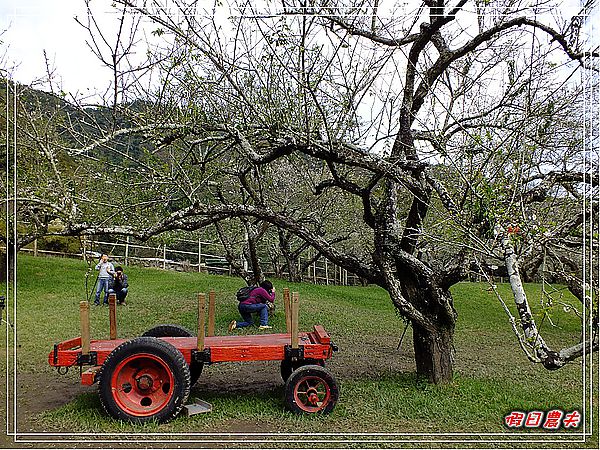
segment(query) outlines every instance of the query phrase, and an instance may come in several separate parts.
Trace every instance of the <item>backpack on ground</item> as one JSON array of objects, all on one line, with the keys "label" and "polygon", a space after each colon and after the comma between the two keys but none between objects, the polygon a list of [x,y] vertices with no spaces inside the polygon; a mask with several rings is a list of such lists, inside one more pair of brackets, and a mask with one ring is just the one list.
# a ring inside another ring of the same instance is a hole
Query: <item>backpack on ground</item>
[{"label": "backpack on ground", "polygon": [[250,296],[252,291],[257,288],[255,287],[257,286],[248,286],[240,288],[237,292],[236,295],[237,300],[240,302],[247,300]]}]

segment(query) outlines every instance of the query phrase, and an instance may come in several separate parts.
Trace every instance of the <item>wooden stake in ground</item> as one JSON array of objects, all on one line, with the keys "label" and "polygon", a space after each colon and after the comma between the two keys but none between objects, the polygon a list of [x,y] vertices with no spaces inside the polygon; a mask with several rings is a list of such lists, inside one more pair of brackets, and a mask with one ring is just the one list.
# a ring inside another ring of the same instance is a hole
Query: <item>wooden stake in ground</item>
[{"label": "wooden stake in ground", "polygon": [[215,330],[215,291],[211,290],[209,293],[209,297],[208,318],[208,327],[207,336],[214,336]]},{"label": "wooden stake in ground", "polygon": [[283,291],[283,298],[284,308],[286,323],[286,332],[289,333],[291,332],[291,321],[290,300],[290,293],[289,288],[284,288]]},{"label": "wooden stake in ground", "polygon": [[299,312],[298,308],[299,308],[299,292],[292,292],[291,311],[291,348],[295,349],[299,348],[298,330]]},{"label": "wooden stake in ground", "polygon": [[82,355],[88,355],[90,351],[90,330],[89,307],[89,301],[80,301],[80,317],[81,335],[81,339]]},{"label": "wooden stake in ground", "polygon": [[198,351],[204,351],[205,329],[205,307],[206,299],[204,293],[198,293],[198,322],[197,339],[197,343]]},{"label": "wooden stake in ground", "polygon": [[117,337],[116,309],[116,294],[113,293],[109,295],[109,313],[110,339],[114,341]]}]

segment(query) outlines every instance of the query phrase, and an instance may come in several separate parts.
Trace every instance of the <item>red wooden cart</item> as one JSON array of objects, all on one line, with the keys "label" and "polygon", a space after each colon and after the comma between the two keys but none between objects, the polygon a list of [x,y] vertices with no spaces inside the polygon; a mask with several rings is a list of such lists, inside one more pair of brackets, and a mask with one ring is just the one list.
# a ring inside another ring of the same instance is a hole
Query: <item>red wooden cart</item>
[{"label": "red wooden cart", "polygon": [[[284,303],[288,333],[255,335],[212,336],[214,329],[214,292],[210,294],[208,336],[204,333],[204,294],[198,295],[198,336],[180,325],[159,325],[145,332],[142,336],[128,340],[116,338],[116,311],[114,294],[109,298],[110,326],[110,340],[91,340],[89,332],[89,302],[80,302],[82,336],[56,344],[48,356],[49,365],[57,368],[80,367],[82,384],[91,385],[98,381],[100,399],[106,411],[115,418],[136,423],[151,421],[166,422],[177,416],[187,400],[191,388],[198,379],[205,364],[238,361],[258,361],[281,360],[281,374],[285,384],[285,404],[288,409],[297,413],[330,413],[338,400],[338,388],[334,376],[324,368],[325,362],[336,349],[324,328],[317,324],[311,332],[298,332],[298,294],[294,293],[290,303],[288,290],[284,290]],[[82,366],[90,366],[85,372]]]}]

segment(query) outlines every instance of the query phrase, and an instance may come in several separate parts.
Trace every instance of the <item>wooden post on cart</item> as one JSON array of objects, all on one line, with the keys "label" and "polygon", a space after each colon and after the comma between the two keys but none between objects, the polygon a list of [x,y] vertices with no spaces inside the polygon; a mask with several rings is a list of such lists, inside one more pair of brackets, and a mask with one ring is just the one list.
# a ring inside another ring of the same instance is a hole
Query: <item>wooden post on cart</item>
[{"label": "wooden post on cart", "polygon": [[198,293],[198,322],[197,339],[197,343],[198,351],[204,351],[205,329],[205,301],[206,301],[204,293]]},{"label": "wooden post on cart", "polygon": [[207,336],[214,336],[215,330],[215,290],[210,290],[209,293],[208,319],[208,325]]},{"label": "wooden post on cart", "polygon": [[283,296],[284,308],[286,323],[286,331],[287,333],[291,333],[291,322],[290,293],[289,288],[284,288],[283,291]]},{"label": "wooden post on cart", "polygon": [[81,347],[82,355],[88,355],[90,351],[90,330],[89,307],[89,301],[80,301],[80,315],[81,337]]},{"label": "wooden post on cart", "polygon": [[298,335],[298,322],[299,316],[298,312],[299,304],[299,292],[292,292],[291,311],[291,348],[295,349],[299,348]]},{"label": "wooden post on cart", "polygon": [[110,336],[110,340],[114,340],[117,339],[117,334],[116,311],[116,294],[112,293],[109,296],[109,318]]}]

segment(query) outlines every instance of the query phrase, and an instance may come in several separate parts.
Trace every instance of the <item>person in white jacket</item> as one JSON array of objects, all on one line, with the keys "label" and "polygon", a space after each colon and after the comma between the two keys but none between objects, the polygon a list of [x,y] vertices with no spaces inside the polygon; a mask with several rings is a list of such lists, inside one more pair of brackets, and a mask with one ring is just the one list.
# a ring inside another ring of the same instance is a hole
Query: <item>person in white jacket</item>
[{"label": "person in white jacket", "polygon": [[115,271],[113,264],[108,261],[108,255],[102,254],[99,262],[96,266],[96,270],[99,270],[99,273],[97,282],[96,295],[94,304],[99,307],[100,303],[100,294],[103,289],[105,293],[104,295],[103,304],[108,305],[108,294],[110,281],[113,276]]}]

